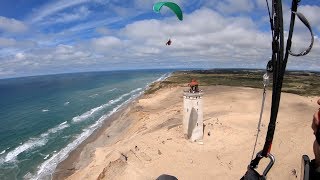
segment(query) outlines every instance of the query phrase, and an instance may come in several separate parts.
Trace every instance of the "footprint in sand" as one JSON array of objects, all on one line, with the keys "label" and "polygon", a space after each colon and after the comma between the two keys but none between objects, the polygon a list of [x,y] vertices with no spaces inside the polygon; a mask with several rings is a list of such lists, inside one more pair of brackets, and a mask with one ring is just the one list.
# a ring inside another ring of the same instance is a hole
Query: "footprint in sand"
[{"label": "footprint in sand", "polygon": [[146,154],[147,153],[141,152],[140,155],[141,156],[143,160],[147,161],[151,161],[152,160],[151,157]]}]

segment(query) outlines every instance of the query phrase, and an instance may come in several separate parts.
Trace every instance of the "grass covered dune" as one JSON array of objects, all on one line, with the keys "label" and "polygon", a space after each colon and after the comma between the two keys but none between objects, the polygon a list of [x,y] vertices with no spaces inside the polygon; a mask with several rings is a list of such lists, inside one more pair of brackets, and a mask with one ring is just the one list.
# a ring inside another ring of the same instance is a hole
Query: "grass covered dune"
[{"label": "grass covered dune", "polygon": [[[178,71],[173,73],[172,76],[161,82],[158,82],[151,85],[149,90],[146,91],[147,94],[152,93],[162,87],[185,86],[189,83],[192,78],[196,79],[200,84],[200,86],[220,85],[229,86],[247,87],[258,88],[263,88],[262,77],[265,71],[259,70],[233,70],[223,69],[221,70],[205,70],[183,71]],[[320,91],[320,73],[318,72],[289,71],[287,71],[285,75],[283,83],[282,92],[292,93],[303,96],[315,96],[319,95]],[[270,79],[271,84],[267,87],[270,91],[272,88],[272,80]]]}]

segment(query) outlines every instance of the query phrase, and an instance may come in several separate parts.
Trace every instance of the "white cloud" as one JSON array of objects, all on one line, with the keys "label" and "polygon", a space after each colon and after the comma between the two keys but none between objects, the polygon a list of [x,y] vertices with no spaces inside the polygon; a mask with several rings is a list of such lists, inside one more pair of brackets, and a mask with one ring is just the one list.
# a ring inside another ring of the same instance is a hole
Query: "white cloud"
[{"label": "white cloud", "polygon": [[4,38],[0,37],[0,47],[9,48],[9,47],[12,48],[32,48],[36,46],[36,42],[28,40],[22,40],[18,41],[12,38]]},{"label": "white cloud", "polygon": [[[80,42],[74,46],[66,45],[59,45],[53,49],[33,51],[32,56],[26,59],[38,59],[38,66],[42,67],[49,64],[53,66],[66,66],[66,64],[74,66],[85,65],[99,65],[103,67],[107,64],[114,64],[124,68],[144,65],[144,67],[161,65],[164,66],[184,66],[187,62],[191,65],[196,66],[215,67],[220,64],[224,66],[257,67],[264,68],[267,60],[271,54],[271,35],[267,32],[260,31],[251,18],[245,17],[225,17],[215,11],[204,8],[185,16],[185,20],[182,22],[178,21],[173,17],[163,20],[147,20],[137,21],[126,26],[112,35],[107,35]],[[317,53],[320,53],[320,47],[316,44],[313,53],[304,61],[314,64],[316,61]],[[303,44],[304,35],[297,33],[294,42],[298,44]],[[301,59],[289,58],[289,66],[294,67]],[[171,37],[173,42],[171,46],[165,46],[165,42]]]},{"label": "white cloud", "polygon": [[3,17],[4,16],[0,16],[0,30],[1,30],[5,32],[14,33],[19,33],[24,32],[28,29],[26,25],[22,22],[15,19]]},{"label": "white cloud", "polygon": [[217,7],[217,8],[220,12],[227,13],[233,13],[248,12],[252,11],[253,7],[254,9],[254,4],[252,0],[224,0],[226,1],[222,1],[218,2]]},{"label": "white cloud", "polygon": [[98,27],[97,29],[96,27],[96,32],[97,32],[102,35],[109,35],[111,32],[108,28],[104,27]]},{"label": "white cloud", "polygon": [[[2,56],[7,52],[0,50],[0,68],[7,69],[14,72],[19,72],[23,70],[30,73],[42,72],[46,73],[74,70],[103,70],[111,67],[120,69],[131,68],[153,68],[158,66],[163,67],[204,67],[208,68],[221,67],[237,67],[264,68],[271,53],[271,35],[268,31],[259,29],[258,22],[249,16],[230,16],[219,11],[206,8],[202,8],[191,13],[185,13],[184,21],[179,21],[173,16],[160,20],[154,19],[135,21],[126,25],[122,28],[108,28],[108,24],[121,20],[119,16],[111,17],[79,24],[58,34],[43,34],[36,37],[40,46],[31,41],[24,41],[11,38],[0,38],[0,47],[12,47],[11,56]],[[309,55],[299,58],[289,58],[288,68],[313,69],[319,68],[320,41],[317,37],[313,50]],[[295,53],[307,46],[309,42],[309,36],[307,30],[297,22],[293,42],[293,49]],[[56,39],[70,38],[78,38],[77,32],[92,29],[93,38],[74,40],[69,44],[60,42]],[[308,16],[312,24],[318,24],[318,17],[314,15],[316,7],[312,7]],[[166,46],[165,44],[168,38],[172,38],[172,46]],[[52,18],[65,13],[59,11],[51,14]],[[252,7],[247,7],[242,9],[243,13]],[[226,1],[225,5],[231,5],[232,1]],[[301,6],[301,12],[306,10]],[[143,0],[134,2],[143,3]],[[289,10],[288,6],[283,9]],[[267,18],[265,23],[269,23]],[[187,6],[183,0],[183,4]],[[269,24],[265,26],[269,28]]]},{"label": "white cloud", "polygon": [[32,23],[35,23],[41,21],[46,17],[51,15],[68,8],[79,5],[85,3],[90,2],[90,0],[71,0],[73,1],[67,0],[58,0],[60,1],[55,1],[42,7],[33,13],[30,18]]},{"label": "white cloud", "polygon": [[[271,35],[267,32],[260,31],[253,20],[247,17],[224,17],[214,11],[207,9],[202,9],[185,16],[185,20],[180,23],[176,19],[172,18],[163,21],[155,20],[145,20],[132,23],[123,28],[121,32],[128,40],[127,45],[127,51],[136,56],[145,59],[153,59],[157,57],[168,64],[173,63],[168,59],[183,59],[194,64],[199,59],[205,60],[205,64],[209,64],[213,65],[219,62],[234,65],[238,64],[264,68],[267,60],[271,54]],[[317,63],[318,59],[316,54],[320,52],[320,47],[315,45],[313,51],[307,56],[300,59],[292,58],[289,59],[290,63],[289,67],[295,67],[297,63],[303,59],[311,64]],[[304,48],[307,43],[305,39],[307,37],[305,34],[295,33],[295,37],[294,42]],[[170,36],[173,42],[170,47],[164,45]]]},{"label": "white cloud", "polygon": [[316,28],[319,32],[320,30],[320,18],[319,14],[320,10],[320,6],[316,6],[304,5],[305,6],[300,6],[298,9],[298,11],[304,14],[304,15],[308,20],[313,28]]},{"label": "white cloud", "polygon": [[216,10],[223,14],[243,13],[247,13],[253,10],[255,6],[255,1],[249,0],[226,0],[222,1],[216,0],[205,0],[204,3],[205,6]]},{"label": "white cloud", "polygon": [[[153,5],[157,2],[159,2],[159,0],[134,0],[133,3],[135,7],[135,8],[140,9],[148,10],[152,9]],[[184,4],[190,3],[190,0],[186,1],[180,0],[172,0],[169,2],[173,2],[177,4],[181,7],[183,7]]]},{"label": "white cloud", "polygon": [[17,73],[11,70],[5,70],[4,68],[0,68],[0,77],[8,77],[12,75],[15,75]]},{"label": "white cloud", "polygon": [[17,42],[13,39],[4,38],[0,37],[0,47],[5,47],[14,46],[16,43]]},{"label": "white cloud", "polygon": [[17,59],[21,60],[25,59],[25,54],[20,52],[16,54],[15,57]]},{"label": "white cloud", "polygon": [[[259,9],[263,9],[267,8],[266,0],[256,0],[256,7],[261,8]],[[271,1],[268,0],[269,3],[270,1],[269,6],[270,8],[271,6]]]},{"label": "white cloud", "polygon": [[94,50],[106,52],[117,49],[117,48],[121,47],[122,43],[121,40],[115,37],[111,36],[106,36],[98,38],[93,38],[91,43],[94,49]]},{"label": "white cloud", "polygon": [[0,69],[0,75],[2,69],[7,71],[2,71],[2,76],[6,76],[6,72],[10,76],[14,71],[16,75],[17,74],[27,73],[30,74],[36,74],[40,72],[47,73],[64,72],[60,70],[62,69],[70,68],[80,66],[84,67],[88,66],[88,63],[92,65],[91,58],[92,54],[87,51],[82,51],[72,46],[60,44],[56,47],[51,48],[35,49],[25,52],[17,52],[16,54],[2,58],[0,58],[1,62]]},{"label": "white cloud", "polygon": [[[263,33],[259,34],[252,20],[248,18],[226,18],[211,10],[207,9],[203,9],[190,14],[192,15],[187,15],[185,21],[180,23],[175,19],[171,21],[146,20],[133,23],[126,26],[121,32],[129,39],[142,42],[136,45],[145,45],[158,47],[162,47],[166,40],[172,35],[174,45],[170,48],[178,49],[182,51],[188,50],[186,54],[191,53],[188,51],[194,51],[210,49],[212,50],[212,46],[225,46],[226,44],[234,46],[241,45],[243,48],[245,44],[247,47],[257,43],[262,48],[266,48],[265,41],[267,41],[271,38]],[[206,20],[210,18],[210,22]],[[148,28],[148,32],[144,30]]]},{"label": "white cloud", "polygon": [[76,8],[70,13],[60,13],[51,17],[47,19],[42,23],[40,24],[44,24],[46,25],[51,24],[64,23],[68,23],[70,22],[82,20],[88,17],[88,16],[91,12],[87,7],[83,6],[79,7],[81,8]]},{"label": "white cloud", "polygon": [[99,20],[91,21],[83,23],[81,23],[77,25],[65,30],[66,31],[71,31],[73,32],[85,30],[92,29],[99,27],[101,27],[118,21],[122,19],[118,17],[109,17],[111,18],[106,18]]}]

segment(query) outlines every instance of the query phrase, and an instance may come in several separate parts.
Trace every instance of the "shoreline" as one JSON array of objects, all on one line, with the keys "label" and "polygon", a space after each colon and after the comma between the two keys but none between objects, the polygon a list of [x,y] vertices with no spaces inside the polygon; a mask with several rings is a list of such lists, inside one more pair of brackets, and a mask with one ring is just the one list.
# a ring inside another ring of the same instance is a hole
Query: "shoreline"
[{"label": "shoreline", "polygon": [[[85,152],[87,154],[91,154],[93,149],[86,147],[90,144],[95,142],[109,127],[113,125],[118,118],[129,108],[134,104],[137,99],[141,97],[141,95],[134,99],[130,102],[126,104],[122,107],[116,112],[109,117],[108,117],[104,120],[102,125],[94,131],[93,132],[88,138],[81,143],[73,150],[69,153],[67,158],[58,164],[53,174],[51,175],[53,180],[65,179],[67,177],[74,173],[77,169],[76,164],[80,161],[81,153]],[[110,137],[109,142],[113,141],[117,137],[113,136],[112,137],[108,136]],[[89,156],[90,160],[88,161],[92,160]]]},{"label": "shoreline", "polygon": [[[108,118],[105,123],[69,154],[68,158],[58,164],[52,179],[104,179],[107,177],[111,179],[125,179],[131,177],[139,177],[135,179],[151,179],[161,172],[168,171],[182,179],[192,179],[194,176],[191,171],[185,175],[181,174],[182,169],[175,166],[186,166],[188,170],[190,162],[192,168],[196,164],[205,169],[210,165],[218,169],[221,167],[236,171],[225,176],[220,175],[226,172],[222,168],[220,173],[210,173],[201,171],[201,177],[224,177],[233,178],[238,176],[242,176],[245,171],[246,165],[238,167],[233,166],[232,163],[241,164],[248,163],[252,148],[254,136],[245,137],[251,133],[255,133],[258,113],[256,111],[260,110],[260,99],[250,97],[260,97],[261,93],[261,89],[241,87],[217,86],[202,87],[207,90],[205,98],[212,99],[214,104],[223,104],[231,102],[230,108],[220,107],[214,111],[216,113],[211,112],[209,107],[205,107],[206,114],[203,121],[206,125],[205,134],[209,131],[213,132],[213,137],[218,138],[218,143],[205,135],[204,140],[205,145],[200,146],[195,143],[190,143],[184,139],[181,133],[181,119],[182,115],[180,112],[181,105],[180,92],[184,87],[176,86],[178,87],[167,87],[161,88],[153,94],[143,94],[139,96]],[[245,156],[232,161],[234,145],[226,149],[224,141],[231,143],[234,139],[240,142],[251,142],[241,147]],[[311,101],[316,97],[304,97],[287,93],[283,93],[284,101],[293,104],[287,98],[300,99],[307,107],[303,112],[311,112],[310,99]],[[276,141],[274,149],[283,156],[290,156],[289,168],[299,171],[299,167],[291,165],[301,161],[298,159],[291,160],[293,155],[288,155],[280,150],[284,148],[281,140],[280,143]],[[254,113],[241,115],[242,112],[233,108],[233,103],[239,104],[240,109],[246,106],[241,98],[247,98],[250,103],[250,108],[254,109]],[[264,117],[264,126],[259,137],[259,141],[264,141],[264,135],[270,109],[270,93],[269,91]],[[182,161],[174,166],[166,163],[171,162],[166,155],[170,154],[175,156],[177,162]],[[283,114],[291,112],[290,107],[281,105],[283,109],[279,115],[279,119],[283,118]],[[249,119],[248,125],[244,125],[237,121],[231,119],[235,117],[247,120]],[[281,124],[277,129],[281,131],[292,131],[296,133],[295,128],[284,129],[280,119]],[[232,164],[220,165],[210,163],[217,161],[226,161]],[[194,158],[198,157],[204,161],[210,159],[211,162],[205,162],[203,165]],[[236,134],[251,126],[249,131],[241,135]],[[297,115],[302,118],[301,112],[292,112],[289,116]],[[292,108],[303,108],[302,104],[296,103]],[[186,160],[181,151],[192,156]],[[277,139],[283,139],[284,143],[287,137],[276,135]],[[301,126],[309,129],[309,121]],[[310,156],[312,151],[308,149],[303,151]],[[160,164],[160,160],[165,162],[169,169]],[[286,178],[291,177],[290,171],[282,177]],[[174,93],[174,98],[169,100],[170,93]],[[168,144],[169,147],[164,149],[160,147]],[[203,147],[207,148],[207,152],[202,152]],[[238,127],[230,126],[230,121]],[[312,132],[307,135],[312,140]],[[303,142],[309,147],[311,142]],[[148,172],[148,176],[142,173],[140,171]],[[302,143],[298,137],[295,141]],[[113,132],[113,137],[107,134]],[[220,152],[222,147],[226,152]],[[288,144],[292,146],[292,139]],[[300,146],[298,151],[303,152]],[[214,90],[216,93],[208,92]],[[158,167],[155,170],[152,166]],[[261,146],[260,142],[257,150]],[[283,171],[281,167],[279,172]],[[174,109],[170,111],[170,107]],[[150,135],[151,141],[148,139]],[[187,147],[191,149],[184,149]],[[183,162],[187,164],[180,164]]]},{"label": "shoreline", "polygon": [[[106,130],[116,122],[114,122],[136,103],[136,101],[145,96],[149,96],[145,92],[153,87],[151,86],[157,83],[160,83],[165,80],[173,74],[171,73],[165,73],[160,77],[146,86],[143,91],[127,103],[126,103],[110,116],[104,119],[102,125],[92,132],[92,134],[82,142],[73,150],[71,151],[63,161],[59,162],[52,174],[48,175],[54,180],[64,179],[73,174],[77,169],[77,165],[80,161],[81,153],[87,154],[91,154],[96,147],[87,147],[92,143],[96,142]],[[108,136],[108,142],[105,142],[105,144],[100,144],[99,147],[113,142],[121,136],[121,133],[124,133],[124,131],[120,131],[117,135],[112,137]],[[93,160],[90,156],[87,162]],[[131,122],[128,122],[128,127]]]}]

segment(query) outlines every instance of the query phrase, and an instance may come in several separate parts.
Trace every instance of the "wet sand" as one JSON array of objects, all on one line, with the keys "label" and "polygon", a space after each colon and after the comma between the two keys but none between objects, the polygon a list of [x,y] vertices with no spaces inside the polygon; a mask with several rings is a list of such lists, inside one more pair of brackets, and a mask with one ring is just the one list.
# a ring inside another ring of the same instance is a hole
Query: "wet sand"
[{"label": "wet sand", "polygon": [[[155,179],[162,174],[170,174],[175,176],[179,179],[239,179],[245,172],[251,158],[262,100],[262,90],[258,89],[239,87],[215,86],[202,87],[204,93],[203,102],[204,122],[205,126],[203,143],[193,143],[185,139],[182,130],[182,122],[183,102],[182,91],[186,88],[182,87],[163,88],[151,95],[144,95],[127,106],[114,115],[96,132],[76,149],[66,160],[59,164],[53,179]],[[312,146],[314,138],[311,128],[312,113],[318,108],[316,104],[317,97],[304,97],[283,92],[272,150],[277,162],[268,174],[268,179],[297,179],[300,175],[301,156],[306,153],[313,159]],[[261,150],[263,146],[270,114],[271,92],[267,92],[267,96],[260,135],[258,141],[257,150]],[[267,159],[260,163],[260,171],[268,163]]]}]

